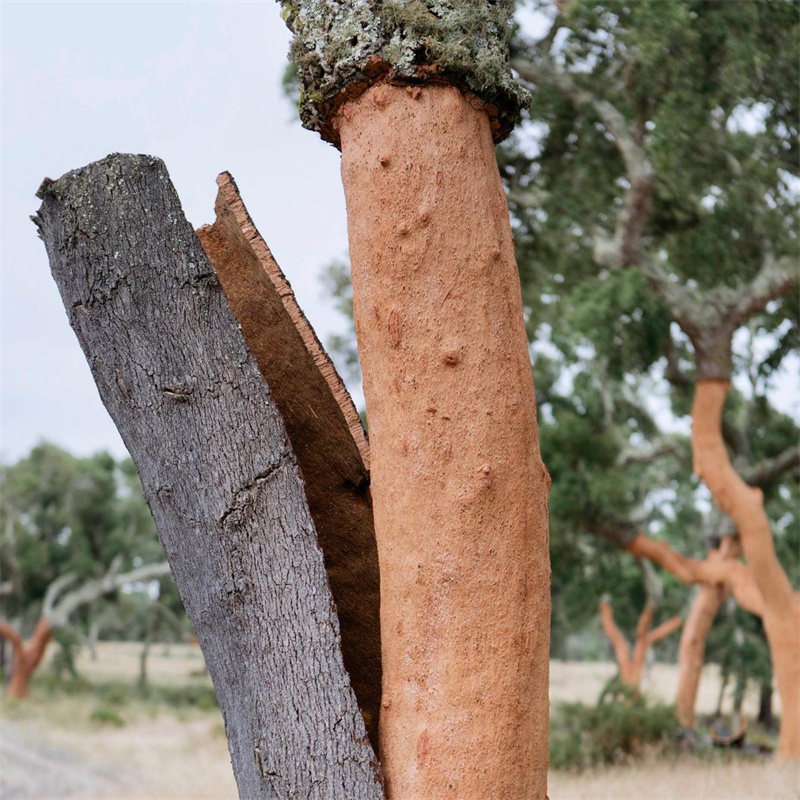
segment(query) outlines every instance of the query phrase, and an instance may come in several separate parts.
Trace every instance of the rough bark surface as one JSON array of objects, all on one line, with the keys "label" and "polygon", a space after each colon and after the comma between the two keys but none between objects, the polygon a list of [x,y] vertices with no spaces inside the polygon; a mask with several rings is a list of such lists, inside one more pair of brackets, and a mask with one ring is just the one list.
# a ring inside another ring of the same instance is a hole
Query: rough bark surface
[{"label": "rough bark surface", "polygon": [[255,362],[247,350],[217,278],[182,210],[163,163],[151,157],[116,155],[43,185],[38,221],[71,324],[85,352],[103,400],[120,431],[139,472],[174,577],[208,665],[225,721],[234,770],[241,798],[380,798],[374,757],[341,658],[338,624],[297,465],[281,420]]},{"label": "rough bark surface", "polygon": [[369,447],[359,416],[335,368],[298,305],[287,280],[249,216],[230,174],[219,175],[215,223],[196,232],[219,278],[230,305],[240,325],[249,350],[256,361],[280,413],[303,476],[307,499],[322,551],[340,623],[344,661],[372,741],[377,746],[381,683],[379,571],[369,484]]},{"label": "rough bark surface", "polygon": [[340,137],[335,118],[342,104],[359,96],[379,79],[400,84],[446,83],[459,86],[487,111],[496,142],[508,136],[522,107],[528,103],[529,96],[514,79],[509,66],[508,31],[515,4],[509,0],[426,0],[404,1],[364,0],[332,3],[325,0],[280,0],[285,21],[294,34],[290,55],[297,67],[301,83],[300,113],[304,126],[321,134],[322,138],[339,146]]},{"label": "rough bark surface", "polygon": [[515,798],[546,797],[548,716],[549,572],[547,512],[548,476],[540,457],[533,383],[507,207],[497,167],[488,117],[454,88],[435,85],[406,88],[379,84],[341,110],[342,174],[346,194],[356,330],[363,373],[372,456],[372,491],[380,562],[383,653],[382,764],[393,800]]},{"label": "rough bark surface", "polygon": [[728,381],[701,380],[696,383],[692,415],[692,441],[695,472],[709,488],[716,506],[730,517],[739,532],[743,552],[752,575],[763,597],[763,621],[768,640],[783,711],[778,755],[782,760],[800,758],[800,593],[793,591],[786,574],[777,558],[768,518],[765,512],[762,491],[745,483],[732,467],[721,433],[722,412],[729,385]]}]

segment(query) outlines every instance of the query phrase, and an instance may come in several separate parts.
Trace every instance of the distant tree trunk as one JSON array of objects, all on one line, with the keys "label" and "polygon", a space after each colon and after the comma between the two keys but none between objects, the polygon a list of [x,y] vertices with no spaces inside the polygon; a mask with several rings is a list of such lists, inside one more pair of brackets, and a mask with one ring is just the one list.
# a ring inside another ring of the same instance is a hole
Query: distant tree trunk
[{"label": "distant tree trunk", "polygon": [[509,217],[493,146],[512,126],[524,98],[508,67],[507,34],[512,5],[509,1],[439,4],[435,15],[412,3],[285,1],[283,14],[296,34],[292,48],[304,86],[300,111],[305,124],[340,147],[347,208],[355,319],[371,442],[371,485],[380,565],[383,677],[381,759],[392,800],[545,799],[547,774],[549,626],[550,618],[547,506],[549,478],[540,457],[531,365]]},{"label": "distant tree trunk", "polygon": [[624,636],[614,621],[613,612],[609,603],[604,600],[599,605],[602,626],[613,647],[622,683],[637,690],[641,682],[648,651],[652,645],[679,629],[683,621],[679,616],[671,618],[651,631],[654,610],[650,604],[646,605],[638,620],[634,645],[632,653]]},{"label": "distant tree trunk", "polygon": [[53,636],[53,630],[47,618],[41,618],[37,624],[29,641],[25,644],[21,636],[6,623],[0,621],[0,636],[10,642],[14,651],[14,660],[12,674],[6,688],[6,696],[17,699],[21,699],[29,696],[29,683],[32,675],[40,663]]},{"label": "distant tree trunk", "polygon": [[[727,586],[720,584],[701,584],[683,628],[679,649],[679,682],[676,701],[678,721],[685,728],[693,728],[697,694],[701,675],[705,660],[705,642],[719,609],[729,593]],[[732,536],[725,536],[717,547],[710,550],[706,560],[713,562],[734,559],[740,555],[741,549],[736,538]]]},{"label": "distant tree trunk", "polygon": [[763,491],[746,484],[732,467],[722,438],[721,427],[722,412],[729,385],[725,380],[700,379],[696,382],[692,418],[692,434],[695,472],[707,485],[718,508],[730,516],[739,532],[744,555],[764,600],[763,620],[782,706],[780,737],[778,756],[784,760],[800,757],[800,593],[793,591],[786,574],[777,558],[768,519],[764,510]]},{"label": "distant tree trunk", "polygon": [[758,721],[766,730],[774,730],[775,726],[775,722],[772,705],[773,693],[773,688],[771,680],[766,680],[762,682],[760,689]]},{"label": "distant tree trunk", "polygon": [[146,156],[115,155],[42,186],[38,221],[70,322],[87,357],[101,395],[132,456],[185,607],[207,661],[224,720],[240,798],[377,799],[382,797],[376,762],[342,662],[338,624],[300,474],[279,413],[240,332],[218,280],[181,207],[162,161]]}]

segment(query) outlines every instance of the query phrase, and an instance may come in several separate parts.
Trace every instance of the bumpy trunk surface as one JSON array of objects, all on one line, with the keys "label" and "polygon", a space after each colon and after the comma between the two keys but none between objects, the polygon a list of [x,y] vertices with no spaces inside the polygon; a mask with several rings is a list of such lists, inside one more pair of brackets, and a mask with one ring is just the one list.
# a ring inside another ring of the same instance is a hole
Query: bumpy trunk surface
[{"label": "bumpy trunk surface", "polygon": [[729,386],[727,381],[701,380],[696,383],[692,417],[692,435],[695,471],[708,487],[717,507],[729,515],[739,532],[745,558],[763,597],[763,620],[768,640],[783,711],[781,720],[779,756],[782,760],[800,758],[800,594],[793,591],[786,574],[777,558],[761,490],[747,485],[732,467],[721,434],[722,411]]},{"label": "bumpy trunk surface", "polygon": [[118,427],[136,466],[172,572],[208,665],[224,717],[233,767],[241,797],[250,800],[280,798],[378,800],[382,796],[375,761],[342,661],[338,625],[300,474],[282,422],[256,364],[246,347],[216,275],[183,212],[163,163],[152,157],[116,155],[44,185],[38,221],[70,322],[88,359],[102,399]]},{"label": "bumpy trunk surface", "polygon": [[382,761],[390,797],[405,800],[454,797],[465,800],[545,798],[547,773],[549,576],[547,510],[548,476],[539,454],[533,383],[507,207],[497,168],[487,113],[472,106],[458,89],[446,86],[402,87],[379,84],[343,108],[339,118],[356,318],[372,451],[372,489],[381,574],[383,657]]}]

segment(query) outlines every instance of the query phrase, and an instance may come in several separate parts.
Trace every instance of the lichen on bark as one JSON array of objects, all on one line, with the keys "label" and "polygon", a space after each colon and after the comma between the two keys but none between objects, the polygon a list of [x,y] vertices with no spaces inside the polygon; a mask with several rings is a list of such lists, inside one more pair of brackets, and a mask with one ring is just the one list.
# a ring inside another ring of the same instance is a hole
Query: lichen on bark
[{"label": "lichen on bark", "polygon": [[515,81],[510,70],[507,40],[509,22],[515,6],[512,0],[351,0],[342,3],[327,0],[280,0],[284,19],[294,34],[289,56],[297,65],[301,82],[300,115],[305,127],[319,132],[322,138],[339,147],[339,135],[334,122],[340,104],[358,96],[376,80],[415,84],[430,82],[454,84],[484,104],[492,122],[492,135],[499,142],[511,132],[520,110],[528,101],[527,92]]}]

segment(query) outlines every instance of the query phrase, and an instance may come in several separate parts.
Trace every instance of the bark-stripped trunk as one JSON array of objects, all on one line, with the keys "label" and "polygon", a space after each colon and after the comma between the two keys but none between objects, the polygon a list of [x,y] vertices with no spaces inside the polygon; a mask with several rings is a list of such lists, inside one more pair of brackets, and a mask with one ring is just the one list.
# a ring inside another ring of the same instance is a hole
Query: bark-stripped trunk
[{"label": "bark-stripped trunk", "polygon": [[692,436],[695,471],[708,487],[716,506],[729,515],[739,532],[743,553],[764,601],[763,621],[769,644],[777,686],[781,697],[782,712],[778,757],[785,760],[800,757],[800,593],[793,591],[786,574],[777,558],[761,490],[747,485],[732,467],[721,435],[721,416],[730,383],[720,380],[698,380],[696,384],[692,415]]},{"label": "bark-stripped trunk", "polygon": [[[705,660],[705,645],[708,634],[720,607],[728,596],[729,590],[724,584],[702,584],[693,602],[682,632],[679,650],[679,681],[676,701],[678,721],[683,727],[692,728],[694,724],[696,701],[701,675]],[[741,555],[738,540],[730,536],[725,536],[718,547],[709,551],[708,560],[713,562],[734,559]]]},{"label": "bark-stripped trunk", "polygon": [[549,480],[539,452],[533,384],[507,208],[496,163],[488,117],[452,86],[403,87],[378,85],[344,108],[338,121],[342,144],[342,175],[346,195],[356,323],[372,449],[372,489],[381,573],[384,684],[381,729],[382,762],[391,798],[544,798],[547,787],[549,572],[546,504]]},{"label": "bark-stripped trunk", "polygon": [[204,653],[225,720],[234,772],[242,798],[376,799],[382,796],[373,754],[341,658],[338,624],[297,465],[283,424],[255,362],[247,350],[216,275],[182,210],[163,163],[151,157],[116,155],[44,185],[38,220],[67,313],[89,362],[101,396],[134,459],[181,597]]},{"label": "bark-stripped trunk", "polygon": [[679,647],[679,678],[676,702],[677,715],[680,725],[686,728],[693,728],[697,695],[702,671],[705,661],[705,642],[716,615],[728,592],[725,586],[702,584],[693,602],[684,626]]},{"label": "bark-stripped trunk", "polygon": [[271,396],[282,417],[304,479],[309,508],[316,528],[340,622],[344,660],[373,744],[377,746],[381,688],[381,674],[378,559],[369,488],[369,447],[359,416],[337,372],[298,305],[290,285],[247,212],[231,175],[224,173],[218,177],[219,191],[215,207],[217,218],[213,225],[201,228],[197,234],[217,274],[249,349],[271,391]]},{"label": "bark-stripped trunk", "polygon": [[43,659],[47,647],[53,636],[53,630],[47,618],[41,618],[35,627],[30,639],[26,644],[18,633],[6,623],[0,621],[0,636],[11,643],[14,653],[13,670],[6,688],[6,696],[17,699],[21,699],[29,696],[29,685],[31,677]]},{"label": "bark-stripped trunk", "polygon": [[624,636],[614,621],[612,608],[608,602],[602,601],[599,607],[602,627],[613,647],[619,670],[620,681],[631,688],[637,689],[641,682],[648,652],[651,646],[680,628],[683,621],[679,616],[671,618],[651,631],[654,610],[649,604],[645,607],[637,622],[636,637],[632,652]]}]

